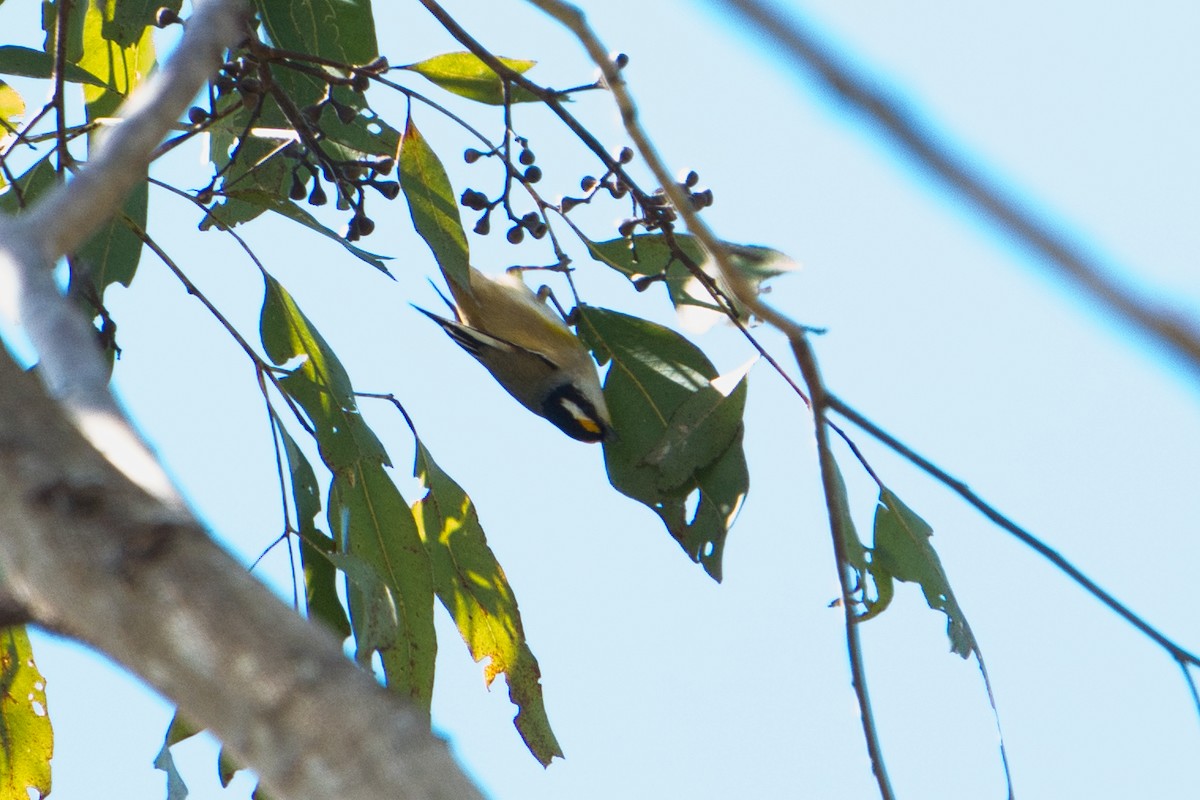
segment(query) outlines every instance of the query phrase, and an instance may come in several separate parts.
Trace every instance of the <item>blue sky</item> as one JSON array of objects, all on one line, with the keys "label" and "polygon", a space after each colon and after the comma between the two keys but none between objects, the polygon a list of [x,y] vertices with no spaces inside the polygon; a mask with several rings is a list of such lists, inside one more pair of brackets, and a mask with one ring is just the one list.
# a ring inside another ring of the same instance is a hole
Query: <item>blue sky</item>
[{"label": "blue sky", "polygon": [[[503,686],[489,691],[444,618],[433,721],[493,798],[870,797],[874,791],[848,680],[837,586],[807,413],[763,364],[752,373],[746,428],[752,492],[726,547],[725,582],[718,587],[684,557],[651,513],[608,488],[599,449],[571,441],[512,402],[474,362],[406,304],[437,302],[426,282],[435,266],[397,200],[364,245],[393,257],[394,284],[324,241],[278,221],[243,231],[344,360],[357,389],[398,392],[435,458],[469,491],[521,604],[526,631],[541,665],[549,715],[568,758],[544,770],[522,749]],[[1188,589],[1199,550],[1194,511],[1200,435],[1195,382],[967,214],[838,102],[824,96],[709,4],[620,1],[584,4],[608,46],[631,55],[627,76],[651,134],[674,169],[696,169],[717,200],[705,216],[724,239],[775,246],[805,266],[775,283],[772,301],[799,320],[829,329],[815,342],[827,382],[841,397],[961,478],[1183,644],[1198,645]],[[1194,5],[1160,1],[1118,11],[1075,2],[967,6],[945,2],[828,2],[791,4],[1019,193],[1101,252],[1116,271],[1188,309],[1200,309],[1197,113],[1189,93],[1200,73]],[[935,528],[934,543],[988,663],[1020,798],[1183,796],[1192,788],[1200,724],[1175,663],[1028,551],[900,459],[853,433],[884,481]],[[198,510],[232,551],[249,563],[280,531],[269,436],[250,367],[207,315],[159,265],[145,259],[133,288],[110,296],[125,350],[116,376],[121,395]],[[948,653],[943,616],[929,610],[914,587],[902,584],[892,609],[862,627],[875,712],[899,796],[930,798],[1003,797],[994,725],[976,666]],[[163,776],[149,767],[171,712],[101,660],[44,636],[35,642],[56,727],[55,797],[159,796]],[[262,286],[251,265],[217,234],[197,234],[191,208],[160,196],[150,224],[196,282],[245,332],[254,333]],[[522,4],[495,4],[470,27],[499,54],[539,59],[533,79],[565,86],[593,75],[571,38]],[[547,194],[567,193],[594,166],[544,112],[521,109],[517,121],[537,150]],[[395,64],[457,49],[414,4],[392,4],[379,12],[381,46]],[[587,300],[670,323],[672,314],[659,293],[638,294],[579,254],[579,282]],[[417,122],[450,167],[456,188],[495,181],[456,158],[468,141],[418,108]],[[393,411],[367,406],[411,502],[411,444]],[[245,781],[222,793],[201,744],[180,753],[195,798],[246,796]],[[615,113],[599,93],[580,98],[574,108],[613,149],[626,144]],[[549,259],[543,250],[514,251],[498,236],[471,244],[481,270]],[[717,330],[696,339],[722,370],[744,363],[750,351],[734,332]],[[860,530],[869,530],[875,492],[845,452],[839,454]],[[195,150],[164,160],[163,174],[199,185]],[[287,559],[276,553],[261,568],[265,579],[286,587]],[[613,205],[587,217],[597,238],[623,212]],[[495,111],[466,109],[493,136],[503,123]],[[401,119],[402,104],[382,96],[378,108]],[[761,340],[783,357],[781,337],[760,330]]]}]

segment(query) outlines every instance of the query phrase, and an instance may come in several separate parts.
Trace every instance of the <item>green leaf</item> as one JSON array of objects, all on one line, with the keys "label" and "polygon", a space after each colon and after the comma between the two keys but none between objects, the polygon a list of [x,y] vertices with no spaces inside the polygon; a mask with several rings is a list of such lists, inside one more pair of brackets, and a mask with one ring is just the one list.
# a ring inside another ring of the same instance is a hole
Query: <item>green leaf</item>
[{"label": "green leaf", "polygon": [[[672,302],[680,313],[681,322],[687,330],[702,331],[726,316],[704,286],[676,255],[663,234],[641,234],[632,237],[615,239],[600,243],[586,242],[591,257],[616,270],[638,285],[650,278],[663,278]],[[724,242],[731,264],[761,293],[764,281],[798,268],[794,261],[779,251],[755,245],[742,245]],[[687,234],[672,234],[677,250],[714,280],[725,296],[736,308],[741,319],[750,320],[749,311],[737,301],[719,276],[716,265],[695,237]]]},{"label": "green leaf", "polygon": [[[53,73],[54,58],[46,52],[16,45],[0,46],[0,74],[6,74],[32,78],[50,78]],[[106,87],[106,82],[88,71],[72,63],[67,63],[62,75],[67,82],[81,83],[97,87]]]},{"label": "green leaf", "polygon": [[[432,612],[434,589],[429,556],[422,543],[412,512],[381,465],[363,461],[347,469],[337,471],[330,490],[328,520],[340,549],[368,565],[380,581],[356,581],[350,573],[350,614],[361,662],[370,660],[369,650],[378,650],[389,688],[407,696],[428,713],[432,696],[436,642]],[[388,624],[380,626],[381,615]]]},{"label": "green leaf", "polygon": [[0,195],[0,211],[10,214],[16,214],[33,203],[46,192],[58,184],[58,177],[52,162],[52,154],[47,154],[9,185],[5,187],[4,193]]},{"label": "green leaf", "polygon": [[[601,362],[612,361],[604,385],[605,399],[620,437],[604,444],[605,460],[611,484],[619,491],[642,502],[656,512],[685,552],[719,581],[724,540],[748,492],[748,476],[742,444],[742,416],[746,390],[743,382],[726,398],[712,386],[719,374],[700,350],[674,331],[644,320],[606,310],[580,306],[578,332]],[[695,512],[689,515],[688,504],[695,500]]]},{"label": "green leaf", "polygon": [[256,216],[263,211],[270,211],[285,217],[335,241],[357,258],[389,276],[394,278],[384,263],[384,257],[359,248],[323,224],[293,201],[260,189],[232,190],[227,195],[227,204],[216,205],[211,209],[209,217],[201,225],[205,228],[210,227],[214,222],[227,227],[233,227],[246,220],[237,217],[246,215],[238,213],[232,202],[258,210],[251,216]]},{"label": "green leaf", "polygon": [[265,276],[266,291],[260,318],[260,334],[266,352],[275,365],[295,365],[280,382],[280,387],[299,403],[314,425],[322,460],[333,471],[352,467],[361,460],[390,464],[382,444],[361,417],[348,376],[332,350],[282,286],[271,277]]},{"label": "green leaf", "polygon": [[728,397],[710,385],[694,393],[677,408],[667,422],[667,429],[659,441],[645,457],[646,463],[657,468],[659,472],[659,488],[665,492],[684,484],[697,469],[711,463],[728,449],[734,437],[740,433],[746,395],[746,382],[744,378]]},{"label": "green leaf", "polygon": [[929,607],[946,614],[948,621],[947,631],[952,651],[965,658],[978,647],[965,617],[954,596],[941,563],[930,541],[933,529],[885,487],[881,489],[875,516],[873,560],[878,583],[888,575],[900,581],[914,582],[920,585]]},{"label": "green leaf", "polygon": [[516,600],[504,573],[487,543],[471,499],[434,461],[423,445],[418,441],[415,471],[428,493],[414,505],[414,516],[432,564],[435,590],[440,601],[450,613],[475,662],[486,660],[485,681],[490,686],[497,674],[505,674],[511,702],[520,709],[513,722],[532,754],[545,766],[562,753],[545,712],[538,664],[526,640]]},{"label": "green leaf", "polygon": [[881,487],[874,523],[874,546],[872,554],[872,572],[878,585],[881,602],[893,596],[892,579],[919,583],[929,607],[947,615],[947,632],[952,651],[965,659],[973,653],[976,658],[999,737],[999,751],[1008,789],[1008,797],[1013,797],[1012,782],[1004,739],[1000,724],[992,687],[982,652],[950,587],[947,576],[931,543],[932,528],[888,489]]},{"label": "green leaf", "polygon": [[0,798],[28,798],[30,789],[34,790],[39,798],[49,794],[51,787],[50,761],[53,751],[53,732],[46,705],[45,680],[37,669],[26,629],[21,625],[0,630]]},{"label": "green leaf", "polygon": [[[444,89],[455,94],[484,104],[501,105],[505,102],[504,83],[500,76],[477,56],[468,52],[454,52],[440,55],[399,68],[417,73]],[[524,73],[535,65],[536,61],[498,57],[499,61],[517,73]],[[524,88],[517,86],[510,86],[509,102],[537,102],[539,98]]]},{"label": "green leaf", "polygon": [[272,44],[283,49],[309,54],[348,65],[363,65],[375,59],[379,55],[374,20],[370,0],[315,0],[299,3],[288,0],[255,0],[255,5]]},{"label": "green leaf", "polygon": [[77,251],[77,259],[86,269],[86,276],[95,290],[95,297],[102,298],[107,287],[116,282],[128,288],[135,274],[144,243],[129,225],[127,220],[131,221],[144,231],[147,224],[149,193],[148,183],[141,183],[126,197],[120,213],[106,224]]},{"label": "green leaf", "polygon": [[430,247],[439,266],[449,279],[463,286],[469,285],[469,251],[455,196],[447,174],[442,164],[414,124],[410,115],[407,122],[398,157],[400,183],[408,203],[415,229]]},{"label": "green leaf", "polygon": [[333,539],[315,528],[315,518],[321,509],[320,494],[315,475],[310,463],[286,429],[277,422],[276,428],[283,444],[287,460],[293,501],[300,538],[300,556],[304,579],[306,610],[309,618],[321,620],[344,639],[351,634],[350,625],[336,590],[337,572],[330,557],[336,550]]}]

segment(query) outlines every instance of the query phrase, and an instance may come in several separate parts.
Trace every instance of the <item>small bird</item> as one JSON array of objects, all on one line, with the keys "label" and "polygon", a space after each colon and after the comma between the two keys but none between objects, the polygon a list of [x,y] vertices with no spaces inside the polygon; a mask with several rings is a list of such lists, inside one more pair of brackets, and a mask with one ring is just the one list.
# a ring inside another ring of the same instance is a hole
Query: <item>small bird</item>
[{"label": "small bird", "polygon": [[469,288],[447,278],[454,302],[444,297],[454,313],[454,321],[413,306],[440,325],[456,343],[475,357],[514,398],[535,414],[544,417],[569,436],[580,441],[595,442],[609,439],[614,433],[602,392],[597,369],[587,350],[559,316],[513,272],[492,278],[471,267]]}]

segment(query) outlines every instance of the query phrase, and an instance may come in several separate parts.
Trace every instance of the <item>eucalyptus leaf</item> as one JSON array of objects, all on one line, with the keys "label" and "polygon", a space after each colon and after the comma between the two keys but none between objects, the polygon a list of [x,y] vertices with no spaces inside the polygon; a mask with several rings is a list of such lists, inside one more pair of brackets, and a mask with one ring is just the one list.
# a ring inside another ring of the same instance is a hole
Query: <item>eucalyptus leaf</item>
[{"label": "eucalyptus leaf", "polygon": [[[455,52],[440,55],[399,68],[419,74],[444,89],[457,95],[488,105],[501,105],[505,102],[504,81],[496,72],[475,54],[467,52]],[[510,84],[508,102],[537,102],[539,98],[524,88]],[[536,61],[498,57],[499,61],[517,73],[524,73],[535,65]]]},{"label": "eucalyptus leaf", "polygon": [[434,461],[425,446],[418,441],[414,472],[426,489],[426,495],[414,505],[414,515],[431,561],[436,595],[452,617],[475,662],[486,661],[485,680],[489,687],[497,675],[504,674],[512,703],[520,709],[513,723],[533,755],[545,766],[563,753],[551,729],[545,708],[538,664],[527,642],[515,596],[500,565],[488,545],[471,499]]},{"label": "eucalyptus leaf", "polygon": [[398,157],[401,187],[409,205],[410,213],[416,230],[429,246],[439,266],[449,279],[463,286],[469,285],[469,250],[458,209],[457,201],[445,168],[409,116]]}]

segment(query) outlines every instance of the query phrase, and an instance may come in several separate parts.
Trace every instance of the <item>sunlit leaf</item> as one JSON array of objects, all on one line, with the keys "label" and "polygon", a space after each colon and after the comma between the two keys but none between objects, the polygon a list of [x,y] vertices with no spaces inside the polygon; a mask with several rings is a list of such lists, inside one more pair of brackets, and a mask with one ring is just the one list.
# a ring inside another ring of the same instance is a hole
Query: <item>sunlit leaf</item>
[{"label": "sunlit leaf", "polygon": [[469,250],[455,195],[444,167],[409,116],[398,157],[401,186],[408,203],[415,229],[430,247],[439,266],[448,278],[464,286],[469,285]]},{"label": "sunlit leaf", "polygon": [[[401,68],[421,75],[445,90],[475,101],[491,105],[502,105],[505,101],[504,82],[496,72],[472,52],[455,52],[439,55]],[[498,57],[499,61],[517,73],[524,73],[535,65],[536,61]],[[509,102],[531,102],[539,100],[537,96],[520,86],[510,86]]]},{"label": "sunlit leaf", "polygon": [[[263,345],[273,362],[291,370],[278,384],[306,413],[314,428],[321,459],[335,476],[329,491],[327,518],[338,550],[329,557],[347,576],[350,619],[361,661],[369,664],[372,652],[379,651],[388,687],[411,698],[427,711],[431,699],[436,641],[432,619],[433,585],[428,556],[420,540],[412,512],[383,467],[390,462],[381,443],[359,413],[349,377],[331,349],[282,286],[268,276],[260,324]],[[304,499],[305,513],[313,508],[311,499]]]},{"label": "sunlit leaf", "polygon": [[[53,73],[54,58],[46,52],[16,45],[0,46],[0,74],[5,74],[33,78],[50,78]],[[73,83],[81,83],[97,87],[103,87],[107,85],[103,79],[72,63],[67,63],[63,72],[64,79]]]},{"label": "sunlit leaf", "polygon": [[24,114],[26,106],[23,98],[13,87],[3,81],[0,81],[0,142],[4,139],[8,132],[8,128],[14,126]]},{"label": "sunlit leaf", "polygon": [[431,560],[437,596],[450,613],[475,662],[486,660],[485,681],[489,686],[496,676],[504,673],[511,701],[520,709],[514,723],[530,751],[544,765],[563,753],[550,727],[544,704],[538,664],[527,644],[516,600],[506,577],[487,543],[471,499],[433,460],[424,446],[418,442],[415,471],[428,493],[414,505],[414,514]]},{"label": "sunlit leaf", "polygon": [[[606,466],[612,486],[655,510],[684,551],[719,581],[724,540],[748,492],[748,476],[742,444],[742,410],[745,400],[745,384],[741,384],[727,397],[714,389],[713,382],[721,376],[700,350],[674,331],[644,320],[614,312],[585,306],[580,308],[578,332],[601,362],[611,361],[603,389],[618,437],[604,445]],[[688,437],[699,430],[708,441],[688,441]]]},{"label": "sunlit leaf", "polygon": [[[153,10],[146,3],[129,3],[87,4],[82,16],[82,25],[74,28],[73,35],[79,37],[78,66],[101,79],[103,86],[84,86],[85,111],[88,121],[115,116],[126,97],[149,76],[156,64],[155,50],[152,37]],[[127,218],[144,231],[147,225],[148,203],[148,185],[142,182],[124,199],[120,214],[116,214],[76,252],[77,261],[86,271],[72,275],[73,280],[87,279],[93,286],[93,298],[102,299],[108,286],[116,282],[128,287],[134,277],[143,247],[143,241],[122,218]],[[88,136],[89,150],[95,146],[97,133]]]},{"label": "sunlit leaf", "polygon": [[0,798],[29,798],[31,789],[39,799],[50,793],[51,786],[50,760],[53,753],[53,734],[46,703],[45,680],[36,666],[27,632],[23,625],[0,629]]}]

